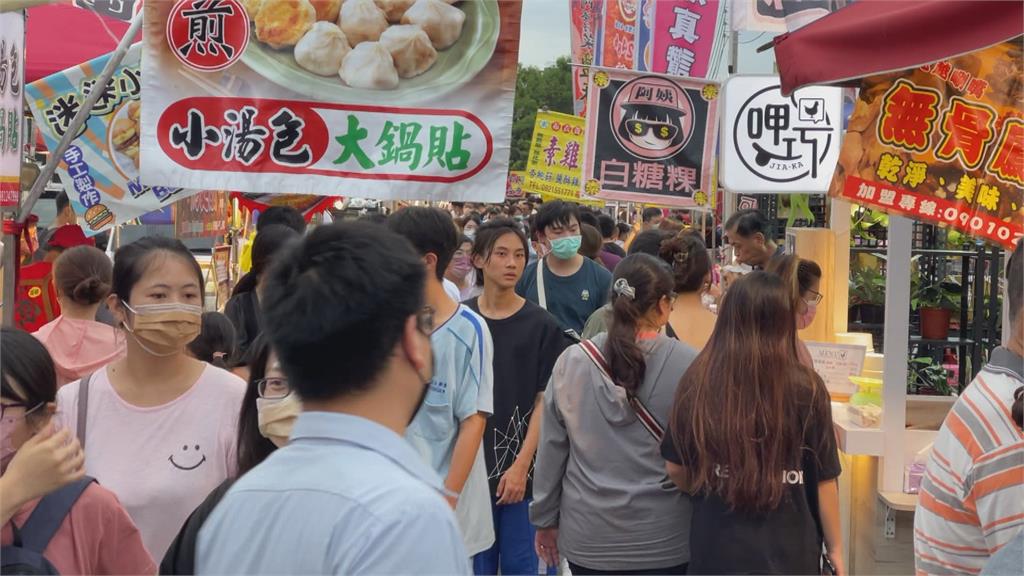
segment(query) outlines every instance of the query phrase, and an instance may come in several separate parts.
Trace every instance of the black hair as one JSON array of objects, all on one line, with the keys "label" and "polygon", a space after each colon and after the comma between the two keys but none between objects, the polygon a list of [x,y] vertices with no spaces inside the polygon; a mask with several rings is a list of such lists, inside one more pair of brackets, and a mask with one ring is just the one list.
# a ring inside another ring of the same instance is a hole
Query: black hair
[{"label": "black hair", "polygon": [[588,209],[581,208],[579,220],[580,224],[586,224],[591,226],[596,229],[600,230],[599,218],[595,213]]},{"label": "black hair", "polygon": [[683,233],[664,240],[661,244],[659,255],[671,268],[675,284],[675,291],[679,293],[690,293],[699,291],[704,286],[705,280],[711,269],[711,259],[705,244],[698,235],[690,233]]},{"label": "black hair", "polygon": [[665,240],[672,237],[672,233],[664,230],[654,229],[642,232],[635,237],[631,243],[628,250],[628,255],[642,253],[657,257],[659,256],[661,244]]},{"label": "black hair", "polygon": [[267,270],[277,254],[287,247],[289,243],[298,239],[301,235],[290,227],[282,225],[273,225],[266,227],[257,234],[253,244],[251,272],[258,277]]},{"label": "black hair", "polygon": [[554,200],[543,204],[535,216],[535,228],[538,235],[546,234],[547,227],[556,226],[568,227],[572,219],[576,219],[577,223],[581,222],[579,208],[576,204],[559,200]]},{"label": "black hair", "polygon": [[626,141],[630,141],[631,135],[626,125],[626,121],[632,119],[646,120],[660,123],[673,124],[677,129],[668,147],[674,146],[681,143],[685,138],[682,122],[682,113],[660,106],[645,104],[632,104],[623,106],[622,120],[617,129],[619,136]]},{"label": "black hair", "polygon": [[[640,319],[658,305],[662,298],[670,295],[673,289],[673,279],[667,264],[658,258],[645,254],[633,254],[624,259],[616,266],[611,297],[612,313],[605,345],[605,353],[613,380],[631,395],[635,393],[644,380],[646,366],[643,352],[637,344],[637,329]],[[626,281],[634,292],[632,296],[616,292],[615,286],[622,280]]]},{"label": "black hair", "polygon": [[205,312],[201,319],[201,331],[198,337],[186,346],[191,354],[198,359],[225,370],[229,369],[237,358],[237,345],[235,328],[227,316],[218,312]]},{"label": "black hair", "polygon": [[592,260],[598,258],[603,248],[603,242],[601,234],[597,228],[588,224],[584,223],[580,225],[581,235],[581,245],[579,253]]},{"label": "black hair", "polygon": [[380,225],[381,224],[385,224],[387,221],[387,217],[385,214],[378,212],[370,213],[360,216],[356,221]]},{"label": "black hair", "polygon": [[728,234],[731,231],[744,238],[749,238],[758,233],[762,234],[768,242],[773,239],[771,222],[763,213],[755,209],[745,209],[734,213],[726,222],[724,228]]},{"label": "black hair", "polygon": [[410,206],[396,212],[389,217],[387,225],[390,230],[404,237],[410,242],[420,255],[435,254],[437,259],[436,270],[436,280],[441,280],[458,246],[458,232],[450,215],[438,208],[415,206]]},{"label": "black hair", "polygon": [[474,240],[463,234],[462,233],[459,237],[457,245],[457,249],[464,244],[468,243],[472,245],[474,244]]},{"label": "black hair", "polygon": [[472,221],[476,224],[478,228],[484,223],[478,212],[472,212],[460,218],[456,222],[460,230],[463,230],[468,223]]},{"label": "black hair", "polygon": [[[527,237],[513,219],[499,218],[488,221],[480,227],[474,240],[472,257],[482,257],[485,261],[489,260],[497,240],[509,233],[515,234],[522,244],[525,254],[529,255],[529,247]],[[482,280],[483,275],[478,273],[478,279]]]},{"label": "black hair", "polygon": [[259,215],[256,225],[257,235],[269,226],[276,225],[283,225],[291,229],[300,234],[304,233],[307,225],[303,216],[298,210],[290,206],[271,206]]},{"label": "black hair", "polygon": [[625,239],[629,234],[631,230],[630,225],[625,222],[619,222],[615,225],[618,228],[620,239]]},{"label": "black hair", "polygon": [[237,475],[240,477],[261,463],[277,448],[275,444],[260,433],[258,423],[258,412],[256,399],[258,398],[258,381],[265,378],[271,348],[265,333],[261,333],[251,343],[246,355],[250,370],[245,394],[243,398],[239,415],[237,438]]},{"label": "black hair", "polygon": [[[16,328],[4,327],[0,329],[0,348],[3,352],[3,361],[0,365],[0,392],[4,397],[21,402],[26,405],[26,412],[43,403],[55,402],[58,385],[56,370],[50,354],[40,341],[28,333]],[[46,414],[45,410],[33,412],[32,416]]]},{"label": "black hair", "polygon": [[59,293],[79,305],[88,306],[101,302],[111,292],[113,265],[105,253],[92,246],[83,245],[72,248],[62,253],[54,263],[53,274],[53,281]]},{"label": "black hair", "polygon": [[65,190],[61,190],[55,198],[55,202],[58,215],[66,209],[66,208],[70,206],[70,200]]},{"label": "black hair", "polygon": [[603,239],[610,239],[615,234],[616,228],[616,222],[610,215],[604,214],[600,214],[598,217],[598,227],[602,235]]},{"label": "black hair", "polygon": [[[264,327],[294,390],[305,400],[326,400],[367,389],[387,364],[410,316],[419,312],[424,304],[425,267],[417,253],[406,239],[386,228],[370,224],[345,222],[316,228],[300,242],[288,247],[264,278],[265,286],[262,306]],[[434,209],[423,208],[387,224],[430,235],[419,227],[434,220]],[[448,218],[449,245],[455,242],[455,229]],[[417,212],[428,212],[426,219],[417,216]],[[408,207],[397,214],[415,210]]]},{"label": "black hair", "polygon": [[648,223],[655,218],[663,215],[663,210],[658,208],[652,207],[648,207],[643,210],[642,215],[642,222]]},{"label": "black hair", "polygon": [[204,290],[204,280],[202,271],[194,256],[180,240],[162,236],[147,236],[119,248],[114,256],[112,293],[117,295],[123,302],[129,302],[131,293],[135,285],[143,276],[151,264],[154,255],[161,252],[179,257],[188,263],[194,271],[199,289]]}]

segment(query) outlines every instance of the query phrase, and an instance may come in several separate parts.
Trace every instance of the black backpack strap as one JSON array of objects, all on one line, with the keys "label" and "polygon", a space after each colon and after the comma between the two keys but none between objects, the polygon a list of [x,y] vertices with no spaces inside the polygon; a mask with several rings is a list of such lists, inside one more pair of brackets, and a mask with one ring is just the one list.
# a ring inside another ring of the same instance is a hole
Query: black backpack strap
[{"label": "black backpack strap", "polygon": [[63,487],[43,497],[19,531],[24,548],[29,549],[42,554],[72,508],[82,494],[91,483],[95,482],[95,478],[85,477],[80,480]]},{"label": "black backpack strap", "polygon": [[88,374],[79,382],[79,392],[77,408],[77,418],[76,435],[82,449],[85,450],[86,438],[86,428],[88,408],[88,402],[90,382],[94,374]]}]

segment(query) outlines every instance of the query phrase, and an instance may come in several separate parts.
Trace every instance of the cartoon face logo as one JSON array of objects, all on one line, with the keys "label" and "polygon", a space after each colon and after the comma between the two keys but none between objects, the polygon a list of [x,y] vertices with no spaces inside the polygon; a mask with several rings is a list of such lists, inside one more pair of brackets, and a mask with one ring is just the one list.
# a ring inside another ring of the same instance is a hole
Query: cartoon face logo
[{"label": "cartoon face logo", "polygon": [[188,445],[183,445],[177,460],[173,454],[168,457],[169,462],[176,468],[180,470],[190,471],[196,469],[206,461],[206,456],[200,452],[200,445],[196,444],[192,446]]},{"label": "cartoon face logo", "polygon": [[667,78],[645,76],[630,81],[619,88],[613,100],[610,113],[616,139],[623,148],[635,157],[650,160],[659,160],[672,157],[688,143],[694,130],[693,122],[694,114],[693,105],[686,91]]}]

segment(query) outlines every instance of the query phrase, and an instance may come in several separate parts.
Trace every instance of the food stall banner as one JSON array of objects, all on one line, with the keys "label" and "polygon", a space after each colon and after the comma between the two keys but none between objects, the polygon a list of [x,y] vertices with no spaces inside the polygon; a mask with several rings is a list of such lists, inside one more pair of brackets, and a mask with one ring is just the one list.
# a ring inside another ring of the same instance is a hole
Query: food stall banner
[{"label": "food stall banner", "polygon": [[831,195],[921,221],[943,224],[1011,249],[1024,231],[1024,86],[1019,80],[1019,64],[1024,56],[1020,41],[1009,41],[975,52],[900,73],[864,78],[829,191]]},{"label": "food stall banner", "polygon": [[[135,44],[130,48],[101,95],[80,132],[65,152],[56,171],[75,211],[85,220],[84,231],[88,237],[197,192],[176,187],[143,185],[139,178],[139,119],[141,84],[140,63],[141,45]],[[90,91],[95,87],[97,77],[112,55],[108,54],[26,85],[26,95],[29,107],[49,149],[54,150]]]},{"label": "food stall banner", "polygon": [[651,43],[654,26],[654,13],[657,0],[638,0],[639,6],[639,13],[636,25],[634,56],[634,64],[632,68],[639,71],[652,71],[652,48]]},{"label": "food stall banner", "polygon": [[731,22],[733,30],[744,30],[783,33],[797,29],[834,11],[848,4],[848,0],[731,0]]},{"label": "food stall banner", "polygon": [[249,210],[262,213],[272,206],[288,206],[296,209],[302,214],[306,222],[310,221],[314,215],[327,210],[342,198],[340,196],[328,197],[300,194],[257,194],[232,192],[231,198],[238,201],[240,206]]},{"label": "food stall banner", "polygon": [[230,293],[232,288],[231,267],[231,255],[232,247],[229,245],[218,245],[213,247],[212,254],[212,265],[214,276],[214,280],[217,287],[217,307],[219,310],[223,308],[230,297]]},{"label": "food stall banner", "polygon": [[74,0],[74,6],[92,11],[104,16],[127,22],[131,20],[133,16],[142,5],[142,0]]},{"label": "food stall banner", "polygon": [[519,199],[524,197],[523,184],[526,172],[524,171],[509,171],[508,176],[506,192],[506,199]]},{"label": "food stall banner", "polygon": [[725,5],[717,0],[705,0],[698,2],[687,0],[658,0],[654,9],[653,20],[654,27],[651,51],[652,71],[671,75],[698,78],[710,78],[716,73],[728,43],[728,36],[724,14]]},{"label": "food stall banner", "polygon": [[175,235],[179,238],[191,238],[218,237],[226,234],[228,228],[227,223],[229,215],[228,193],[221,191],[204,191],[174,204]]},{"label": "food stall banner", "polygon": [[781,95],[778,76],[733,76],[724,85],[721,139],[720,181],[725,189],[731,192],[754,193],[824,193],[828,190],[839,155],[841,137],[842,89],[835,87],[806,87],[787,97]]},{"label": "food stall banner", "polygon": [[[248,14],[241,0],[179,0],[144,3],[146,66],[143,113],[143,181],[167,182],[180,186],[267,194],[283,190],[320,195],[349,195],[388,200],[503,202],[507,177],[518,50],[521,3],[492,0],[465,1],[452,5],[442,0],[420,0],[403,12],[404,2],[391,3],[387,14],[372,0],[275,2],[277,9]],[[391,26],[398,19],[410,25]]]},{"label": "food stall banner", "polygon": [[525,174],[523,190],[528,193],[538,194],[545,199],[557,199],[577,202],[581,201],[580,195],[582,176],[583,147],[585,136],[585,120],[575,116],[554,112],[538,111],[536,118]]},{"label": "food stall banner", "polygon": [[20,199],[20,183],[22,152],[23,107],[22,102],[24,71],[24,13],[19,11],[0,13],[0,208],[5,207],[17,206]]},{"label": "food stall banner", "polygon": [[603,21],[604,0],[570,0],[571,42],[571,53],[573,70],[574,113],[578,116],[585,116],[586,97],[589,78],[589,66],[599,63],[600,39]]},{"label": "food stall banner", "polygon": [[635,0],[608,0],[603,3],[603,20],[600,57],[595,63],[603,67],[630,69],[634,67],[634,57],[637,27],[639,2]]},{"label": "food stall banner", "polygon": [[709,206],[714,188],[714,153],[716,149],[719,85],[712,82],[623,70],[592,68],[588,107],[591,113],[586,120],[586,142],[583,166],[584,194],[602,199],[637,202],[676,207]]}]

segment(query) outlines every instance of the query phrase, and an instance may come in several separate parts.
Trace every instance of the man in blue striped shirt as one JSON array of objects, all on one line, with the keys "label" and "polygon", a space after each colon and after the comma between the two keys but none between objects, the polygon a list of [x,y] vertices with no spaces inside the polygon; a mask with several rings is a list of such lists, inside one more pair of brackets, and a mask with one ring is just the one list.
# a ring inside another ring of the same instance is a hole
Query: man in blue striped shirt
[{"label": "man in blue striped shirt", "polygon": [[290,441],[234,484],[200,530],[197,547],[197,574],[470,574],[469,559],[440,478],[402,437],[421,405],[433,375],[431,337],[434,318],[423,300],[424,268],[420,259],[406,240],[378,225],[355,223],[319,227],[297,245],[285,249],[278,265],[269,271],[263,300],[265,328],[294,393],[302,398],[303,410],[294,427]]}]

